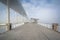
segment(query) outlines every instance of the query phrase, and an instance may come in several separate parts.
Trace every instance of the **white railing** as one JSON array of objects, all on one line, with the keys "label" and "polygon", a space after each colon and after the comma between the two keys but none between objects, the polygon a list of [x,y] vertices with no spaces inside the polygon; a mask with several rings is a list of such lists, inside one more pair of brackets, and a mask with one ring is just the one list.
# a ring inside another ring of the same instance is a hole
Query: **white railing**
[{"label": "white railing", "polygon": [[[0,33],[3,33],[9,30],[7,30],[7,25],[5,24],[0,24]],[[13,29],[20,26],[24,24],[25,23],[17,23],[19,24],[14,24],[10,25],[12,26],[12,30]]]},{"label": "white railing", "polygon": [[38,23],[39,24],[45,27],[50,28],[52,29],[52,25],[50,24]]},{"label": "white railing", "polygon": [[4,25],[3,26],[7,24],[0,24],[0,25]]},{"label": "white railing", "polygon": [[57,29],[58,32],[60,32],[60,26],[58,26]]},{"label": "white railing", "polygon": [[[37,24],[44,26],[42,27],[46,27],[52,29],[52,24],[49,24],[39,23]],[[60,26],[57,26],[57,31],[60,32]]]},{"label": "white railing", "polygon": [[13,29],[22,25],[24,25],[24,23],[19,23],[17,24],[12,24],[12,29]]},{"label": "white railing", "polygon": [[7,30],[7,25],[5,24],[0,24],[0,33],[6,32]]}]

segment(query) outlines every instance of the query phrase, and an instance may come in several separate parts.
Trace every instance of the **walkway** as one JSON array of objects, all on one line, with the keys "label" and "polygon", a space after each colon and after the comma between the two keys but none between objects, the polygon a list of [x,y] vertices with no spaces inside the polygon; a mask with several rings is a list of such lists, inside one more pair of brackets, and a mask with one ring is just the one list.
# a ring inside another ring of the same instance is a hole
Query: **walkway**
[{"label": "walkway", "polygon": [[60,40],[60,33],[55,32],[52,30],[46,28],[40,25],[33,23],[28,23],[24,25],[15,29],[8,32],[0,35],[0,40]]}]

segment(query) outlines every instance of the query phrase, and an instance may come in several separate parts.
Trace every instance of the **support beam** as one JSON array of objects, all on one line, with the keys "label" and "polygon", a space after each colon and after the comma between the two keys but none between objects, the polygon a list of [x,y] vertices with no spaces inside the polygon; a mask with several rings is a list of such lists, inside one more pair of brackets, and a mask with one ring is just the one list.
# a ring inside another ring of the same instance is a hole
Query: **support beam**
[{"label": "support beam", "polygon": [[22,15],[22,16],[27,17],[27,14],[26,14],[24,9],[20,1],[21,0],[0,0],[0,2],[5,3],[3,4],[7,5],[7,1],[9,1],[9,8],[10,8]]},{"label": "support beam", "polygon": [[7,0],[7,15],[8,19],[7,30],[11,30],[10,18],[10,11],[9,4],[9,0]]}]

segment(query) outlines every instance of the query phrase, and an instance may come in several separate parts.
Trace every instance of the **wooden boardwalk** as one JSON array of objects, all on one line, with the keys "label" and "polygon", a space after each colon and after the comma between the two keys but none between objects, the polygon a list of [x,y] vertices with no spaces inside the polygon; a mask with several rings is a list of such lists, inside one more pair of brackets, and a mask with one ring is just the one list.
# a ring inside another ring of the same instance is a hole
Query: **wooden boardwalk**
[{"label": "wooden boardwalk", "polygon": [[24,25],[19,27],[15,29],[5,33],[0,35],[0,40],[60,40],[60,33],[55,32],[52,30],[46,28],[40,25],[33,23],[26,23],[28,24],[24,24]]}]

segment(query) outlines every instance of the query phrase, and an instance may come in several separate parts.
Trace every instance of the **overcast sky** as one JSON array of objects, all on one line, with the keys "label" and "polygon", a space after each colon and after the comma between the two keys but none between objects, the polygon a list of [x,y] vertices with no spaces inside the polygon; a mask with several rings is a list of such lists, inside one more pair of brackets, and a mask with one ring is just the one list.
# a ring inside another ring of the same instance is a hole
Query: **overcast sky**
[{"label": "overcast sky", "polygon": [[[22,4],[29,18],[36,18],[40,19],[40,22],[47,23],[59,23],[60,25],[60,0],[21,0],[21,1]],[[5,15],[7,9],[6,5],[5,5],[1,3],[0,2],[1,7],[0,5],[0,14],[1,12],[0,19],[1,21],[0,22],[6,22],[6,20],[4,20],[7,16],[6,17],[6,13]],[[10,17],[14,16],[14,14],[10,14],[13,15]],[[14,12],[13,10],[12,13]],[[13,21],[13,18],[12,19]],[[20,1],[20,0],[19,0],[19,1]]]},{"label": "overcast sky", "polygon": [[60,23],[60,0],[21,0],[23,6],[29,18],[36,18],[40,19],[41,22],[48,23]]}]

